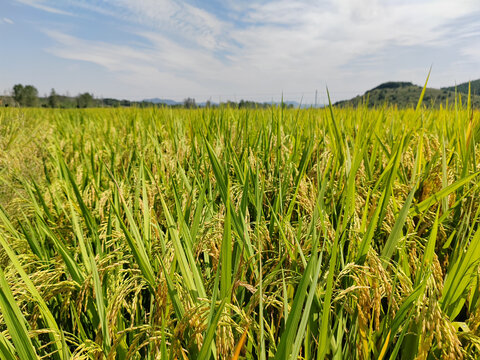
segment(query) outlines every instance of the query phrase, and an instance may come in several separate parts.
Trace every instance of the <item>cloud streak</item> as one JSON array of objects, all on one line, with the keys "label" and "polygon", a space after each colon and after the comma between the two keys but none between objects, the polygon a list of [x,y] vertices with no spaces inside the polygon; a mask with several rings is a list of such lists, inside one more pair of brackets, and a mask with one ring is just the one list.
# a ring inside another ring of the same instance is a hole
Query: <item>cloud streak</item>
[{"label": "cloud streak", "polygon": [[15,0],[19,3],[41,10],[51,13],[59,15],[72,15],[70,12],[62,10],[60,8],[53,6],[47,5],[49,1],[37,0]]},{"label": "cloud streak", "polygon": [[[448,0],[430,0],[414,2],[369,0],[289,1],[285,0],[224,3],[230,14],[229,19],[185,1],[161,0],[119,0],[87,1],[69,0],[68,9],[76,7],[87,9],[93,13],[106,14],[122,21],[123,25],[132,24],[136,27],[131,33],[142,40],[142,45],[126,45],[97,40],[86,40],[81,37],[50,30],[45,32],[56,44],[47,50],[58,57],[94,63],[121,75],[124,80],[135,82],[135,78],[177,81],[171,85],[181,92],[180,84],[187,84],[190,88],[203,93],[248,92],[254,89],[262,92],[289,89],[293,92],[315,88],[326,81],[339,83],[346,77],[341,74],[350,63],[366,68],[375,66],[375,60],[383,50],[405,47],[447,47],[453,44],[459,45],[464,38],[478,42],[479,34],[477,30],[454,36],[448,31],[452,25],[473,14],[480,15],[480,2],[468,0],[459,0],[454,3]],[[49,1],[33,0],[16,0],[42,10],[61,15],[70,13],[66,8],[51,6]],[[479,54],[466,44],[459,52],[472,59]],[[428,66],[435,59],[418,59]],[[356,61],[361,57],[369,57],[369,61],[362,63]]]}]

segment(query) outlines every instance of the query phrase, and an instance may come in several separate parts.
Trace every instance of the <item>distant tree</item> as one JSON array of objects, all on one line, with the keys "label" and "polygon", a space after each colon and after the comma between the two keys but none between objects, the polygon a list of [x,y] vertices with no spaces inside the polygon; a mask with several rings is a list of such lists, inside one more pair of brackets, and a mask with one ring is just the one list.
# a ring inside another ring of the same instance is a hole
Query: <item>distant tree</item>
[{"label": "distant tree", "polygon": [[16,84],[13,88],[13,97],[16,102],[21,106],[28,106],[33,107],[38,105],[38,91],[33,85],[28,85],[24,86],[20,84]]},{"label": "distant tree", "polygon": [[58,95],[52,87],[49,97],[48,95],[48,106],[51,108],[58,108],[60,104],[60,100]]},{"label": "distant tree", "polygon": [[93,106],[94,102],[94,100],[93,96],[89,93],[84,93],[79,95],[78,95],[76,99],[77,101],[77,108],[87,108]]},{"label": "distant tree", "polygon": [[119,107],[120,105],[120,100],[110,98],[107,98],[103,99],[103,104],[108,107]]},{"label": "distant tree", "polygon": [[229,100],[228,100],[226,104],[228,106],[226,107],[234,108],[238,108],[238,104],[236,102]]},{"label": "distant tree", "polygon": [[35,87],[31,85],[26,85],[28,86],[25,86],[23,91],[24,93],[24,105],[27,106],[31,107],[38,106],[38,91]]},{"label": "distant tree", "polygon": [[20,105],[22,105],[23,98],[23,94],[24,86],[20,84],[17,84],[13,86],[13,99]]},{"label": "distant tree", "polygon": [[196,103],[194,98],[186,98],[183,103],[184,107],[188,109],[191,109],[196,108]]}]

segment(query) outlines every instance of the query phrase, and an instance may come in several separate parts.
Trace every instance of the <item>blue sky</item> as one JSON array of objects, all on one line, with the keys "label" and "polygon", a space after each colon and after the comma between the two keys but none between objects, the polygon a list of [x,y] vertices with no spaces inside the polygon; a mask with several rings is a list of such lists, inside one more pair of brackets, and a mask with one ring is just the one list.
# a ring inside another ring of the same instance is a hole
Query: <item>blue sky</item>
[{"label": "blue sky", "polygon": [[283,92],[285,98],[311,104],[317,88],[319,102],[324,102],[326,84],[334,100],[344,99],[360,94],[382,82],[393,80],[423,84],[429,69],[433,65],[429,86],[440,87],[480,78],[480,0],[317,0],[255,0],[251,1],[147,0],[0,0],[0,34],[2,41],[2,53],[0,57],[0,91],[8,92],[15,83],[34,84],[43,95],[54,88],[59,92],[73,95],[88,91],[99,97],[125,98],[135,100],[156,97],[181,100],[187,97],[211,101],[250,99],[260,101],[278,100]]}]

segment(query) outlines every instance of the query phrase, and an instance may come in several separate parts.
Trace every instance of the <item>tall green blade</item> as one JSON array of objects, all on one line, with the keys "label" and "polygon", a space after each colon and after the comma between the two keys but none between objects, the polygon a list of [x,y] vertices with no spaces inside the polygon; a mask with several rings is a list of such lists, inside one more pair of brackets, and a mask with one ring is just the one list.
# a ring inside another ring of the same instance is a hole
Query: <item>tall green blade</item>
[{"label": "tall green blade", "polygon": [[[26,326],[26,321],[20,309],[15,301],[2,269],[0,267],[0,308],[2,312],[3,318],[6,324],[20,359],[31,360],[38,358],[28,333]],[[8,355],[8,348],[6,348],[6,352]]]}]

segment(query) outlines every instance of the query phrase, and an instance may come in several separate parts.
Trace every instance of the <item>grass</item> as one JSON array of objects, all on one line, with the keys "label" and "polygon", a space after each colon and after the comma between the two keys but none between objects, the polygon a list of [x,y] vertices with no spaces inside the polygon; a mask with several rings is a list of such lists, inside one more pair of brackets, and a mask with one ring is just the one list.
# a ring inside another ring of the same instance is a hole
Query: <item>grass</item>
[{"label": "grass", "polygon": [[477,359],[480,355],[480,296],[479,165],[480,115],[459,103],[448,108],[424,109],[420,102],[416,109],[377,108],[283,109],[238,110],[229,108],[188,110],[154,109],[97,109],[81,110],[1,109],[0,118],[0,357],[7,359],[184,359],[188,358],[331,359],[355,358],[366,359]]}]

